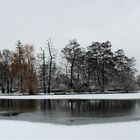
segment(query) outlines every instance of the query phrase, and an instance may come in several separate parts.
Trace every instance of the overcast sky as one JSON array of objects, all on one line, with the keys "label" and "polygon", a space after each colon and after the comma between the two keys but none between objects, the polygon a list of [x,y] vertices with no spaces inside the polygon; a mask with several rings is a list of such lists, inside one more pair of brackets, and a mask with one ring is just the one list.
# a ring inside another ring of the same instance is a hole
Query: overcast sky
[{"label": "overcast sky", "polygon": [[45,45],[45,40],[50,37],[54,43],[54,44],[57,49],[61,49],[67,44],[69,40],[74,38],[78,40],[82,47],[85,47],[89,45],[94,41],[98,41],[102,42],[107,40],[111,41],[113,50],[120,49],[124,49],[125,53],[129,56],[134,56],[137,61],[137,68],[140,72],[140,59],[139,55],[140,39],[140,0],[0,0],[0,48],[1,50],[6,48],[14,50],[16,41],[20,40],[24,43],[34,44],[35,48],[38,49]]}]

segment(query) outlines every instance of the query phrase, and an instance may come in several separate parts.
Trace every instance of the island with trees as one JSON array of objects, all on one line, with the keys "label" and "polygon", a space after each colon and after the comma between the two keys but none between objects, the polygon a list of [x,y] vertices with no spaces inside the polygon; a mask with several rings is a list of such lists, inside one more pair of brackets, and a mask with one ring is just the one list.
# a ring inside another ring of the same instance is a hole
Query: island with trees
[{"label": "island with trees", "polygon": [[52,40],[48,39],[44,48],[42,47],[37,53],[33,45],[29,44],[23,44],[19,39],[15,46],[15,50],[4,49],[0,51],[0,92],[5,95],[9,94],[20,93],[20,95],[32,95],[41,93],[45,94],[58,93],[63,94],[68,93],[72,94],[73,93],[106,93],[106,91],[115,93],[122,92],[126,93],[130,92],[134,92],[138,90],[140,85],[140,76],[136,76],[137,71],[135,65],[136,61],[134,57],[128,57],[125,53],[123,49],[119,49],[113,52],[112,50],[112,46],[110,41],[102,42],[95,42],[89,43],[89,46],[81,47],[79,42],[75,39],[70,40],[64,47],[59,55],[57,52],[56,46],[54,46]]}]

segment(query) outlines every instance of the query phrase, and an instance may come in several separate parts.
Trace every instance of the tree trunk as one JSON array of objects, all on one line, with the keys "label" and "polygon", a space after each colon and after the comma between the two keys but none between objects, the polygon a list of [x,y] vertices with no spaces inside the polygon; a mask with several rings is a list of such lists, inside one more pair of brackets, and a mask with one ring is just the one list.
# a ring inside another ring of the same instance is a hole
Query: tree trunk
[{"label": "tree trunk", "polygon": [[46,92],[50,93],[51,81],[52,74],[51,76],[52,72],[52,57],[50,60],[49,73],[48,86],[48,91]]},{"label": "tree trunk", "polygon": [[73,63],[71,66],[71,73],[70,86],[71,90],[73,90]]},{"label": "tree trunk", "polygon": [[45,95],[46,93],[46,71],[45,58],[45,51],[41,48],[43,55],[43,57],[41,57],[43,62],[43,69],[42,67],[43,73],[43,88]]},{"label": "tree trunk", "polygon": [[8,95],[10,90],[9,89],[9,79],[7,77],[7,91]]}]

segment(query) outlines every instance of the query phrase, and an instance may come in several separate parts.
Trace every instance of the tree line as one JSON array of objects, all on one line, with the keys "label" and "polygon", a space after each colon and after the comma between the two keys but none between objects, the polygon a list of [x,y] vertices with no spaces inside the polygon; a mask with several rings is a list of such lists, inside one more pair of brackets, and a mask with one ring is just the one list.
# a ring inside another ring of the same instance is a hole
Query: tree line
[{"label": "tree line", "polygon": [[99,91],[103,92],[107,90],[114,91],[121,91],[125,92],[132,91],[136,89],[136,79],[135,75],[136,71],[135,64],[136,61],[134,57],[128,58],[130,57],[126,56],[123,49],[119,49],[114,52],[112,50],[112,46],[110,41],[102,42],[92,42],[88,47],[82,48],[76,39],[70,40],[64,47],[61,51],[61,60],[59,64],[57,61],[57,51],[50,38],[46,43],[46,47],[40,49],[40,51],[35,54],[34,45],[24,44],[20,41],[16,42],[15,50],[13,51],[6,49],[0,51],[0,89],[2,93],[8,93],[19,92],[23,94],[27,93],[32,94],[39,92],[49,93],[56,91],[66,91],[73,92],[71,91],[86,92]]}]

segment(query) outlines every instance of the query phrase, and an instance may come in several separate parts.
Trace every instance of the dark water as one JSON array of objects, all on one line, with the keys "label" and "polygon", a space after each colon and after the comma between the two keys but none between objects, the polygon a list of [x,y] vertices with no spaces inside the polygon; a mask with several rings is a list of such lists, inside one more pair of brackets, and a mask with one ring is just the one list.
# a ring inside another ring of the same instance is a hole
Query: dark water
[{"label": "dark water", "polygon": [[86,124],[99,123],[118,122],[123,121],[140,120],[140,101],[138,100],[0,100],[0,119],[21,120],[31,121],[36,122],[43,122],[59,124],[64,124],[68,125],[77,124]]}]

